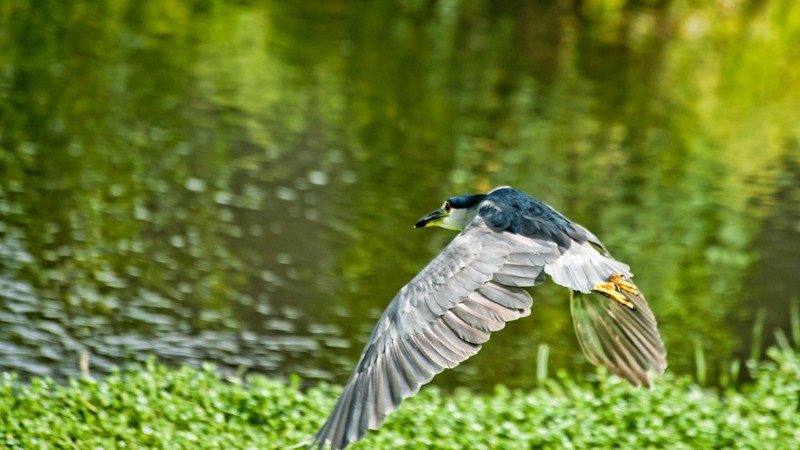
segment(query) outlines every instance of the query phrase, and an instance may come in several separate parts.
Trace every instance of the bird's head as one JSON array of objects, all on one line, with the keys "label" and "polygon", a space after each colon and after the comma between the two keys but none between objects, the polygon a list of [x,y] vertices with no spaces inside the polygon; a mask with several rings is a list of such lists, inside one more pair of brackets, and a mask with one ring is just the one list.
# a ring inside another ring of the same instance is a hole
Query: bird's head
[{"label": "bird's head", "polygon": [[435,226],[458,231],[462,230],[473,220],[477,213],[479,206],[486,196],[482,194],[466,195],[449,198],[443,204],[441,208],[434,211],[421,218],[414,227],[419,228]]}]

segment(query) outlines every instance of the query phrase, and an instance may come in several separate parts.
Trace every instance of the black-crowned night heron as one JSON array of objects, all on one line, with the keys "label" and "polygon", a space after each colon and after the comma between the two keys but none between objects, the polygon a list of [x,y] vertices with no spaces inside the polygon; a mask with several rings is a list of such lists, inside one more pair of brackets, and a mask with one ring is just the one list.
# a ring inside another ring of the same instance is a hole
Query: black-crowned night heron
[{"label": "black-crowned night heron", "polygon": [[388,414],[445,368],[452,368],[478,352],[493,331],[501,330],[507,322],[529,315],[532,299],[523,288],[543,283],[547,274],[556,283],[572,290],[571,307],[575,330],[584,353],[592,363],[605,365],[611,372],[628,380],[634,385],[651,387],[648,370],[663,372],[666,366],[666,354],[655,319],[644,297],[631,280],[632,274],[627,265],[614,259],[595,235],[582,226],[571,221],[543,202],[510,187],[499,187],[484,195],[467,195],[449,198],[440,208],[416,222],[415,228],[435,226],[461,231],[442,252],[396,295],[380,318],[332,413],[316,435],[312,447],[341,449],[362,438],[367,429],[379,429]]}]

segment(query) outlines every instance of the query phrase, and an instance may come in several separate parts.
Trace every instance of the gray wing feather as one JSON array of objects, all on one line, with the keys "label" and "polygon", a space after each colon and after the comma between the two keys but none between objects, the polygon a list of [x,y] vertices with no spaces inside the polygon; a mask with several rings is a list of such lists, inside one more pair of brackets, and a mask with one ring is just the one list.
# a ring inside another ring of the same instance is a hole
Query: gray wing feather
[{"label": "gray wing feather", "polygon": [[632,277],[629,267],[625,264],[599,252],[587,242],[573,241],[569,247],[564,250],[560,258],[545,266],[544,271],[558,284],[583,293],[591,292],[595,284],[607,281],[611,275],[618,274],[627,278]]},{"label": "gray wing feather", "polygon": [[360,439],[368,429],[377,429],[402,400],[413,395],[436,374],[447,368],[451,368],[478,352],[490,333],[502,329],[506,322],[529,315],[532,301],[529,294],[519,287],[536,285],[543,281],[542,271],[545,265],[559,257],[559,251],[554,243],[504,232],[498,233],[487,228],[481,218],[477,218],[407,285],[400,290],[379,320],[354,371],[350,377],[331,415],[317,434],[313,445],[320,449],[329,444],[332,448],[340,449]]}]

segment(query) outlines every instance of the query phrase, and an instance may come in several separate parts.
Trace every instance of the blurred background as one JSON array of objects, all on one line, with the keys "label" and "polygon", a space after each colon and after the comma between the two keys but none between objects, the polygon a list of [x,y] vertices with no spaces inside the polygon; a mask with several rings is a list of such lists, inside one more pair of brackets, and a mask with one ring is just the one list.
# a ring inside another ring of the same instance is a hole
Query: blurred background
[{"label": "blurred background", "polygon": [[[0,370],[62,378],[79,374],[79,354],[88,352],[93,375],[153,355],[167,364],[214,362],[224,371],[252,371],[280,378],[296,373],[306,382],[345,382],[377,318],[396,292],[454,237],[448,230],[412,230],[413,223],[451,195],[482,192],[504,183],[533,194],[597,233],[617,258],[629,263],[659,320],[673,372],[695,374],[699,358],[711,383],[731,365],[774,341],[773,329],[791,333],[792,302],[800,290],[800,4],[794,0],[584,0],[493,2],[488,0],[324,1],[3,1],[0,7]],[[434,382],[486,389],[500,382],[519,387],[535,384],[537,348],[550,346],[549,370],[590,376],[593,372],[575,341],[566,290],[549,284],[535,289],[533,314],[496,334],[477,356]]]}]

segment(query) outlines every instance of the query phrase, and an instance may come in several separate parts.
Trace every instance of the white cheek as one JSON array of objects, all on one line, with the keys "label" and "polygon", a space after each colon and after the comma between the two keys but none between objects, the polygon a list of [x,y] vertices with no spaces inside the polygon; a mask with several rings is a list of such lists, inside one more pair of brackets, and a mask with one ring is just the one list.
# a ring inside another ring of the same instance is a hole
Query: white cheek
[{"label": "white cheek", "polygon": [[466,225],[469,221],[468,215],[468,211],[460,209],[455,209],[451,211],[450,215],[445,218],[442,225],[445,228],[455,230],[462,230]]},{"label": "white cheek", "polygon": [[452,215],[444,218],[442,222],[441,227],[447,229],[456,230],[460,231],[461,229],[458,225],[457,221]]}]

